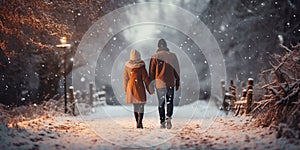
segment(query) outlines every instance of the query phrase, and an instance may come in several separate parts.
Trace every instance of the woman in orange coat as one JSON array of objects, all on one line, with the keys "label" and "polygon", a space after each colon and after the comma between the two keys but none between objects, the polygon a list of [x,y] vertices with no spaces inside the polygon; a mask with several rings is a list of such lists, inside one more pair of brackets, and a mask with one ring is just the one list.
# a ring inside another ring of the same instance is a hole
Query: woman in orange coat
[{"label": "woman in orange coat", "polygon": [[152,91],[149,87],[150,83],[150,80],[147,72],[145,68],[145,64],[143,60],[141,60],[141,58],[140,54],[137,50],[133,49],[132,49],[130,53],[130,60],[126,62],[124,72],[124,88],[126,95],[126,103],[129,104],[133,104],[134,108],[134,115],[136,120],[137,126],[137,128],[143,128],[142,119],[143,121],[144,110],[144,106],[146,103],[146,94],[145,87],[150,94],[153,94],[154,90],[153,88]]}]

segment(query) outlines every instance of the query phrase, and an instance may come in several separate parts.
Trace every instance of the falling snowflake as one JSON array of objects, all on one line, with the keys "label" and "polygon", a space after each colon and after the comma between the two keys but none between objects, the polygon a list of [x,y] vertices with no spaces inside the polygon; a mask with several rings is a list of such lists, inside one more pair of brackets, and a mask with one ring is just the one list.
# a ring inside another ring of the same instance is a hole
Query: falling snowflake
[{"label": "falling snowflake", "polygon": [[278,35],[278,38],[281,44],[283,44],[283,36],[282,35]]},{"label": "falling snowflake", "polygon": [[221,31],[225,31],[225,29],[226,29],[224,25],[221,25],[220,28]]}]

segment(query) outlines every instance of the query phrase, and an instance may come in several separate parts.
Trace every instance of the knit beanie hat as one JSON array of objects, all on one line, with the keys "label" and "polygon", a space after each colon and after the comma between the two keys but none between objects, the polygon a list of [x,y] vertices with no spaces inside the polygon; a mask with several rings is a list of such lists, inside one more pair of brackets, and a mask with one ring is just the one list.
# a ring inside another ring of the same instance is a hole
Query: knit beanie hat
[{"label": "knit beanie hat", "polygon": [[160,39],[158,42],[158,48],[166,48],[167,46],[167,44],[165,40],[164,39]]},{"label": "knit beanie hat", "polygon": [[137,61],[137,60],[141,60],[141,56],[139,52],[135,49],[132,49],[130,53],[130,60]]}]

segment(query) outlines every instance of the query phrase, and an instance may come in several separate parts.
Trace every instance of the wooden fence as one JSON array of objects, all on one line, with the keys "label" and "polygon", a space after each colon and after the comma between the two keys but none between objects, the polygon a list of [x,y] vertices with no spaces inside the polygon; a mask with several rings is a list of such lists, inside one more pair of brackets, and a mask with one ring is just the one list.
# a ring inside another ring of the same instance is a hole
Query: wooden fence
[{"label": "wooden fence", "polygon": [[84,103],[89,105],[92,107],[102,106],[106,105],[106,101],[107,97],[105,85],[102,89],[96,91],[92,82],[89,85],[89,92],[83,91],[78,91],[80,90],[74,91],[74,87],[72,86],[69,87],[68,99],[67,108],[67,113],[70,113],[74,115],[74,116],[77,115],[76,111],[76,107],[78,103]]},{"label": "wooden fence", "polygon": [[223,95],[223,98],[222,109],[228,113],[228,111],[233,111],[235,116],[244,114],[248,115],[251,111],[252,100],[253,96],[253,83],[254,83],[252,78],[249,78],[248,80],[248,84],[247,89],[243,89],[242,93],[240,97],[237,97],[237,89],[232,80],[231,80],[229,88],[229,92],[226,92],[225,82],[223,81],[221,81],[221,87]]}]

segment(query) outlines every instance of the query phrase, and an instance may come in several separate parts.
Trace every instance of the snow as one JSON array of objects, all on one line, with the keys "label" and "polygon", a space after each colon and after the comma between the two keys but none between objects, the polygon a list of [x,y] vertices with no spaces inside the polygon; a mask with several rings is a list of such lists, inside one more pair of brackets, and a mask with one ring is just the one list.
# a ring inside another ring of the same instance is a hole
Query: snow
[{"label": "snow", "polygon": [[80,79],[81,82],[84,82],[85,80],[84,76],[83,78],[82,76]]},{"label": "snow", "polygon": [[104,106],[94,108],[94,112],[86,115],[72,116],[57,116],[55,117],[45,116],[27,121],[17,123],[18,129],[10,128],[0,123],[0,149],[121,149],[125,148],[160,149],[253,149],[297,149],[300,143],[297,139],[276,139],[274,131],[251,125],[253,118],[244,116],[238,117],[227,116],[213,105],[203,101],[197,101],[191,104],[179,107],[175,107],[174,114],[172,121],[173,129],[160,129],[157,108],[156,106],[146,105],[145,109],[144,125],[144,129],[136,129],[131,105],[115,106]]}]

